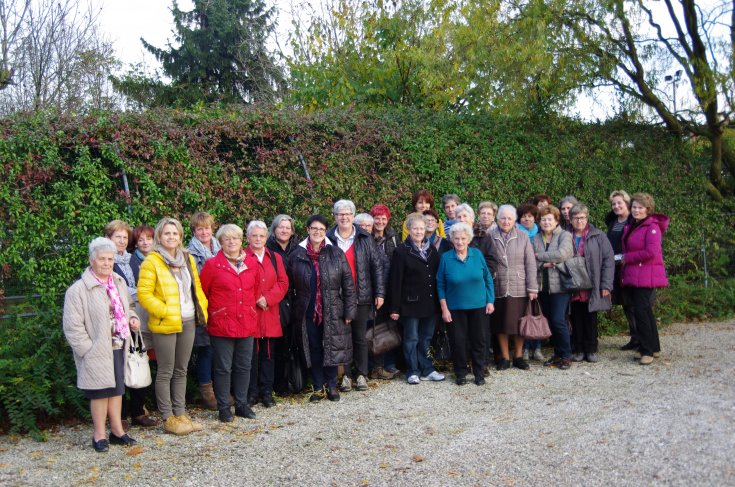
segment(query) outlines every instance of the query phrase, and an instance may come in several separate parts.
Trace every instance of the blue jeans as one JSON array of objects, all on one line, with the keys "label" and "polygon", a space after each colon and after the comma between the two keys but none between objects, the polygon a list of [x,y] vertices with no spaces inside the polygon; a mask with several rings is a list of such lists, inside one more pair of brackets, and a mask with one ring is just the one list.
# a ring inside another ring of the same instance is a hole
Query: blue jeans
[{"label": "blue jeans", "polygon": [[337,372],[338,368],[335,366],[324,366],[324,356],[323,341],[324,325],[316,326],[311,318],[306,318],[305,321],[309,345],[309,351],[311,363],[310,373],[311,372],[314,391],[322,389],[325,385],[330,388],[336,387]]},{"label": "blue jeans", "polygon": [[417,318],[405,317],[401,319],[403,326],[403,349],[407,367],[407,377],[414,375],[427,376],[435,370],[429,352],[431,341],[435,329],[436,316],[432,316],[425,318]]},{"label": "blue jeans", "polygon": [[568,293],[560,293],[550,294],[546,292],[541,292],[538,296],[544,316],[547,318],[552,334],[552,340],[554,347],[554,355],[557,357],[571,359],[572,351],[569,330],[566,317],[569,304],[570,296]]},{"label": "blue jeans", "polygon": [[212,384],[212,368],[213,354],[211,345],[207,345],[205,346],[200,346],[196,347],[196,370],[197,380],[199,385]]},{"label": "blue jeans", "polygon": [[543,340],[524,340],[524,347],[523,345],[524,350],[535,351],[533,350],[541,349],[542,341]]}]

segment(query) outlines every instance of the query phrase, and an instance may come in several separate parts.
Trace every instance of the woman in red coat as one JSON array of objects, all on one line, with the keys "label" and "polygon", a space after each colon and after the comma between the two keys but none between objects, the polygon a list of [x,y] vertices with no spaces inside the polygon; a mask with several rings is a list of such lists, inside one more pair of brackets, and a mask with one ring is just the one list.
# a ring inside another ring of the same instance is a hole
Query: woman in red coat
[{"label": "woman in red coat", "polygon": [[247,235],[248,245],[245,251],[248,258],[257,261],[260,275],[259,284],[259,293],[256,301],[257,307],[258,325],[254,344],[255,348],[252,359],[248,395],[248,402],[251,407],[260,400],[266,408],[274,407],[273,393],[275,356],[273,348],[274,342],[271,338],[277,338],[283,335],[280,319],[279,305],[288,291],[289,283],[286,271],[281,256],[265,247],[268,237],[268,230],[266,225],[263,221],[254,220],[247,226]]},{"label": "woman in red coat", "polygon": [[247,255],[242,247],[243,233],[241,228],[233,224],[226,224],[219,229],[216,236],[223,248],[215,256],[205,263],[200,277],[203,290],[210,304],[210,314],[207,327],[213,352],[213,382],[220,422],[230,422],[234,420],[230,407],[229,399],[231,388],[235,401],[235,415],[255,420],[255,413],[250,409],[247,400],[254,337],[257,332],[257,320],[256,301],[260,293],[260,279],[259,264],[257,258]]},{"label": "woman in red coat", "polygon": [[664,265],[662,250],[662,237],[668,228],[669,222],[668,216],[652,212],[655,207],[653,197],[646,193],[636,193],[631,198],[631,212],[634,222],[625,228],[622,239],[622,255],[618,258],[622,261],[621,283],[632,306],[639,338],[640,365],[649,365],[660,355],[660,342],[655,317],[653,313],[653,304],[655,300],[655,289],[668,286],[668,282]]}]

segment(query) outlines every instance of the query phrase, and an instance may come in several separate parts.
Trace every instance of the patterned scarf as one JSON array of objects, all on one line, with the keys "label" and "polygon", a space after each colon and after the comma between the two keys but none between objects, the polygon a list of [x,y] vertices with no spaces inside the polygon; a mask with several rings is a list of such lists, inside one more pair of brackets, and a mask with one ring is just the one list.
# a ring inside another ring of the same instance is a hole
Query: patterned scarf
[{"label": "patterned scarf", "polygon": [[421,243],[420,249],[410,237],[406,239],[406,240],[412,249],[419,253],[420,257],[425,261],[427,260],[428,256],[428,249],[431,244],[429,240],[425,238]]},{"label": "patterned scarf", "polygon": [[325,241],[322,241],[318,249],[314,249],[310,239],[307,239],[306,249],[307,255],[311,261],[316,275],[316,290],[315,307],[313,319],[314,323],[318,326],[322,323],[323,316],[321,279],[319,261],[320,252],[326,245]]},{"label": "patterned scarf", "polygon": [[196,237],[192,237],[192,238],[189,244],[189,248],[195,255],[200,256],[206,261],[214,257],[218,253],[221,248],[221,246],[217,239],[212,238],[211,243],[212,248],[211,250],[206,246],[201,243]]},{"label": "patterned scarf", "polygon": [[90,272],[100,284],[104,286],[106,289],[107,294],[110,299],[112,308],[114,327],[114,335],[118,336],[124,340],[130,336],[130,332],[122,301],[113,280],[112,274],[109,275],[106,282],[105,282],[98,277],[90,267]]},{"label": "patterned scarf", "polygon": [[131,297],[135,298],[137,294],[136,282],[134,276],[132,269],[130,265],[131,254],[126,251],[124,251],[122,255],[115,253],[114,257],[114,261],[122,271],[127,284],[128,290],[131,295]]},{"label": "patterned scarf", "polygon": [[[161,244],[155,244],[153,250],[159,253],[175,279],[181,288],[180,294],[185,301],[191,300],[191,291],[192,278],[186,265],[186,260],[189,255],[187,252],[177,247],[175,256],[171,257],[167,250]],[[188,290],[185,292],[182,290]]]}]

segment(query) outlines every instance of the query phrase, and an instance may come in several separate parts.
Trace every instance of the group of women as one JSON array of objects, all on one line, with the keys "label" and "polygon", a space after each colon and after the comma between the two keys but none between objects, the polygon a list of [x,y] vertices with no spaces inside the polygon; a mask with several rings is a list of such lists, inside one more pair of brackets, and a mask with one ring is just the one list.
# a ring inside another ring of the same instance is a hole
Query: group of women
[{"label": "group of women", "polygon": [[[649,365],[661,352],[653,309],[656,288],[667,285],[661,246],[669,218],[654,212],[653,197],[644,193],[612,192],[607,235],[590,223],[588,208],[569,195],[555,208],[548,196],[538,195],[520,207],[481,202],[476,223],[474,209],[452,194],[442,198],[447,224],[439,218],[431,193],[423,189],[413,196],[413,211],[404,222],[402,240],[390,226],[390,209],[376,204],[369,213],[357,215],[353,201],[339,200],[333,205],[333,225],[322,215],[311,215],[306,222],[306,237],[298,242],[292,217],[278,214],[269,229],[263,221],[250,221],[245,232],[233,223],[217,228],[211,215],[201,212],[190,217],[192,237],[187,250],[183,245],[184,230],[178,219],[164,218],[154,227],[131,227],[116,219],[89,246],[89,266],[66,293],[63,326],[77,365],[79,387],[89,399],[94,426],[93,448],[106,452],[110,444],[136,444],[126,432],[128,413],[136,426],[151,427],[158,423],[144,411],[147,389],[132,389],[123,408],[125,348],[138,332],[156,360],[155,397],[165,431],[180,435],[203,429],[187,415],[185,399],[188,363],[195,350],[197,378],[204,405],[218,411],[220,422],[233,422],[233,415],[254,419],[253,405],[273,406],[274,384],[282,369],[283,330],[292,328],[313,385],[310,401],[340,400],[340,392],[368,389],[368,378],[393,379],[398,373],[394,351],[375,356],[368,353],[368,328],[389,319],[402,324],[402,348],[408,384],[445,380],[432,359],[432,341],[440,317],[449,334],[456,385],[465,385],[470,372],[476,385],[484,385],[491,355],[498,372],[512,367],[529,370],[528,358],[543,359],[538,342],[524,343],[519,322],[536,299],[550,324],[554,353],[543,365],[565,370],[575,361],[597,362],[597,312],[621,303],[630,324],[631,340],[622,349],[640,351],[640,364]],[[564,283],[570,261],[582,262],[592,286],[570,292]],[[107,417],[110,422],[109,440],[104,427]]]}]

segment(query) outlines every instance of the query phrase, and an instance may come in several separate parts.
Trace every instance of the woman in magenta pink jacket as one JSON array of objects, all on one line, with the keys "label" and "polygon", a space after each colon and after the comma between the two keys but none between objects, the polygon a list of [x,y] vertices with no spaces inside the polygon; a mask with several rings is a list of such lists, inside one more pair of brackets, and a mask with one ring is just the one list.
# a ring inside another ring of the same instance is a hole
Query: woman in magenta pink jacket
[{"label": "woman in magenta pink jacket", "polygon": [[260,272],[257,258],[247,255],[242,247],[243,239],[242,229],[233,223],[222,226],[217,233],[217,238],[222,246],[221,250],[204,264],[200,277],[203,290],[211,306],[207,327],[213,352],[213,382],[220,422],[230,422],[234,419],[230,410],[229,397],[231,388],[235,401],[235,415],[254,419],[255,415],[249,406],[247,401],[254,337],[257,333],[258,317],[256,307],[256,302],[260,293]]},{"label": "woman in magenta pink jacket", "polygon": [[639,333],[639,349],[641,356],[640,363],[647,366],[660,355],[660,342],[652,305],[655,300],[655,289],[668,286],[662,251],[662,238],[669,225],[669,218],[664,214],[653,213],[655,206],[652,196],[646,193],[636,193],[631,198],[631,212],[634,222],[625,228],[622,240],[622,254],[619,258],[622,262],[621,283],[631,303]]}]

